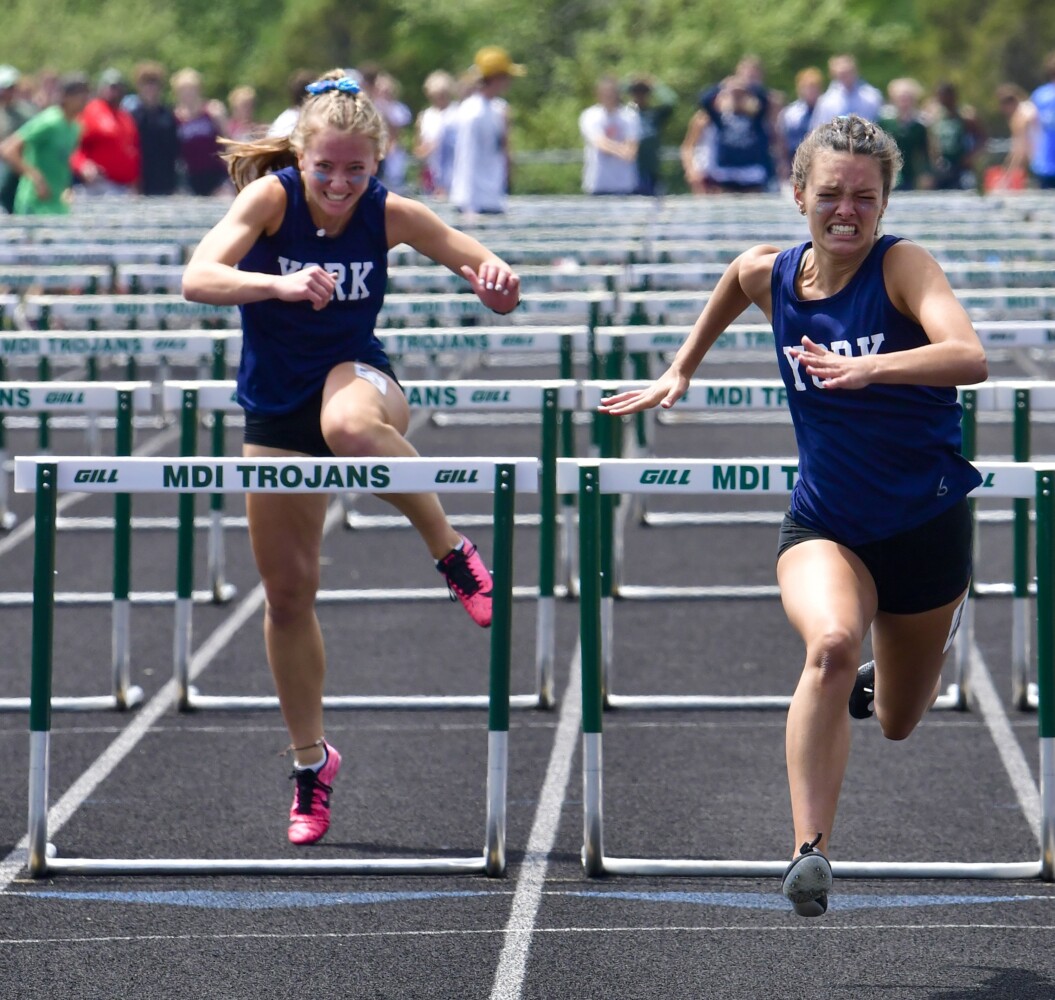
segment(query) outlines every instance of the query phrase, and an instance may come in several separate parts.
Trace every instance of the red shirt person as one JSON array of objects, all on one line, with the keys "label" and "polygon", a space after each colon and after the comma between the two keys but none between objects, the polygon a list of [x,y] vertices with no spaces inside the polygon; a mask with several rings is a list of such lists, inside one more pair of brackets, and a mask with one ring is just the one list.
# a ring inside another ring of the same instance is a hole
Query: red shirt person
[{"label": "red shirt person", "polygon": [[139,134],[134,117],[120,105],[126,89],[123,75],[117,69],[107,69],[100,76],[98,96],[89,102],[81,116],[82,135],[77,149],[71,158],[71,165],[84,182],[86,191],[90,193],[119,193],[134,191],[140,181],[141,159]]}]

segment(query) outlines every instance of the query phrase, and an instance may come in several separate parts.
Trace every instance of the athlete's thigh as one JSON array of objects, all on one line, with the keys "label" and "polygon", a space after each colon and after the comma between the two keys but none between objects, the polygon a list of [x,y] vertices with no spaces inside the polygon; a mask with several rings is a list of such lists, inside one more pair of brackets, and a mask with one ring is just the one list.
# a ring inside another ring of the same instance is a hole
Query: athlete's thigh
[{"label": "athlete's thigh", "polygon": [[777,576],[782,602],[789,621],[808,645],[825,635],[841,632],[862,642],[876,611],[877,603],[875,587],[872,577],[859,558],[847,548],[829,539],[811,538],[786,548],[777,561]]},{"label": "athlete's thigh", "polygon": [[939,608],[915,614],[893,614],[881,611],[877,614],[872,627],[873,650],[876,663],[876,674],[882,686],[889,686],[910,696],[915,692],[920,697],[929,697],[939,676],[945,656],[954,636],[966,595],[966,589],[963,594]]},{"label": "athlete's thigh", "polygon": [[348,418],[371,419],[393,427],[404,435],[409,425],[410,412],[406,397],[394,380],[377,369],[359,362],[347,362],[335,366],[328,375],[323,393],[322,418],[324,427],[329,422],[340,424],[346,423]]},{"label": "athlete's thigh", "polygon": [[[303,586],[317,580],[324,521],[329,498],[327,494],[303,493],[257,493],[246,494],[246,506],[251,546],[258,569],[265,582],[285,580],[293,587]],[[243,455],[255,458],[310,457],[299,453],[246,443],[243,447]]]}]

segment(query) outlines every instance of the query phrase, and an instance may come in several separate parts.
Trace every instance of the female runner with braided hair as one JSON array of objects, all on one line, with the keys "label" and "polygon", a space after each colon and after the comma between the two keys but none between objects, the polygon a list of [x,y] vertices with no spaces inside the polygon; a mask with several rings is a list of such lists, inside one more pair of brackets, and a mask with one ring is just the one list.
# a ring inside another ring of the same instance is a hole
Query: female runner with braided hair
[{"label": "female runner with braided hair", "polygon": [[[655,406],[670,407],[685,393],[691,376],[723,330],[754,302],[772,322],[778,361],[796,433],[800,471],[779,538],[776,571],[785,612],[805,643],[805,665],[788,713],[786,748],[796,850],[783,878],[782,890],[799,916],[823,915],[833,875],[826,854],[849,753],[851,716],[876,715],[886,738],[900,741],[910,735],[936,696],[943,661],[957,628],[971,573],[971,518],[966,496],[982,479],[961,453],[960,412],[955,386],[985,381],[988,363],[977,335],[936,260],[919,245],[878,232],[901,157],[891,136],[866,119],[850,114],[815,128],[798,147],[792,168],[794,196],[812,239],[786,251],[765,244],[745,251],[729,266],[667,372],[649,387],[612,396],[602,406],[616,416]],[[874,661],[859,668],[862,643],[870,630]]]},{"label": "female runner with braided hair", "polygon": [[[183,276],[183,294],[191,301],[240,306],[243,335],[237,394],[246,416],[244,455],[252,457],[301,456],[414,457],[417,453],[405,437],[410,410],[374,329],[386,286],[388,249],[403,242],[465,277],[482,303],[498,313],[509,313],[519,302],[519,279],[508,265],[471,237],[450,227],[423,204],[388,192],[375,177],[385,140],[385,123],[355,81],[336,69],[312,83],[292,134],[227,145],[225,159],[238,193],[226,215],[197,246]],[[327,496],[320,494],[251,494],[246,497],[250,541],[266,595],[265,644],[295,762],[296,785],[288,835],[293,844],[311,844],[323,836],[330,823],[329,795],[342,758],[324,737],[322,700],[326,659],[315,604]],[[435,494],[384,495],[417,529],[451,589],[477,624],[487,628],[491,618],[491,576],[471,542],[453,530]]]}]

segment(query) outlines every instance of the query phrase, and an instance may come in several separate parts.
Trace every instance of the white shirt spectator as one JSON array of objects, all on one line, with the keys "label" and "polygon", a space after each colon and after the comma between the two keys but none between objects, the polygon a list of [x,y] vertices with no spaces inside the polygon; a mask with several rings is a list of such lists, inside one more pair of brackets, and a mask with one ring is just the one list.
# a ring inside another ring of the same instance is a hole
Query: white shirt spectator
[{"label": "white shirt spectator", "polygon": [[431,176],[434,187],[445,193],[449,191],[453,164],[454,146],[454,131],[459,104],[455,102],[444,108],[429,106],[421,111],[418,121],[419,139],[431,149],[425,161]]},{"label": "white shirt spectator", "polygon": [[625,105],[609,111],[599,103],[584,110],[579,116],[579,129],[585,143],[582,182],[582,190],[589,194],[633,194],[637,187],[637,174],[636,157],[628,160],[597,148],[596,141],[602,137],[617,143],[640,141],[640,119],[636,109]]},{"label": "white shirt spectator", "polygon": [[859,78],[850,88],[837,81],[833,81],[817,101],[811,120],[811,127],[815,128],[820,125],[829,123],[833,118],[854,114],[873,122],[877,120],[884,101],[882,93],[875,87]]},{"label": "white shirt spectator", "polygon": [[505,211],[508,183],[506,135],[507,127],[507,102],[501,98],[489,98],[478,92],[463,100],[451,120],[455,138],[449,202],[465,213],[500,213]]},{"label": "white shirt spectator", "polygon": [[281,112],[274,120],[267,131],[267,137],[283,137],[291,134],[299,119],[300,111],[300,107],[290,107]]}]

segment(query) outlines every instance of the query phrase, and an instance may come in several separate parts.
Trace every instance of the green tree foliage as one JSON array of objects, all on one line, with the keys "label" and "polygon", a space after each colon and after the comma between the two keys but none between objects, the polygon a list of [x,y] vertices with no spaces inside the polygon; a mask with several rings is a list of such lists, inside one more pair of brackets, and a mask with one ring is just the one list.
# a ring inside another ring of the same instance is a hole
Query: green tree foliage
[{"label": "green tree foliage", "polygon": [[579,111],[592,102],[595,82],[603,74],[654,73],[682,98],[665,141],[678,142],[700,89],[728,74],[745,52],[763,59],[769,85],[792,95],[794,72],[810,63],[823,68],[833,51],[853,51],[866,78],[882,88],[894,76],[912,75],[928,87],[950,78],[985,117],[993,117],[992,89],[1004,79],[1035,87],[1044,53],[1055,48],[1055,27],[1050,0],[752,0],[731,4],[682,0],[362,0],[353,4],[331,0],[178,0],[144,5],[140,0],[51,0],[44,27],[38,0],[6,0],[0,57],[27,72],[41,67],[95,72],[111,64],[129,71],[140,58],[158,59],[171,70],[190,65],[202,71],[209,96],[221,96],[234,85],[248,82],[257,88],[264,117],[286,106],[285,80],[293,69],[380,64],[403,83],[403,98],[415,111],[422,106],[421,82],[433,68],[464,72],[479,45],[500,44],[528,68],[528,75],[515,83],[509,97],[515,113],[514,139],[519,149],[574,148],[579,144],[576,122]]}]

